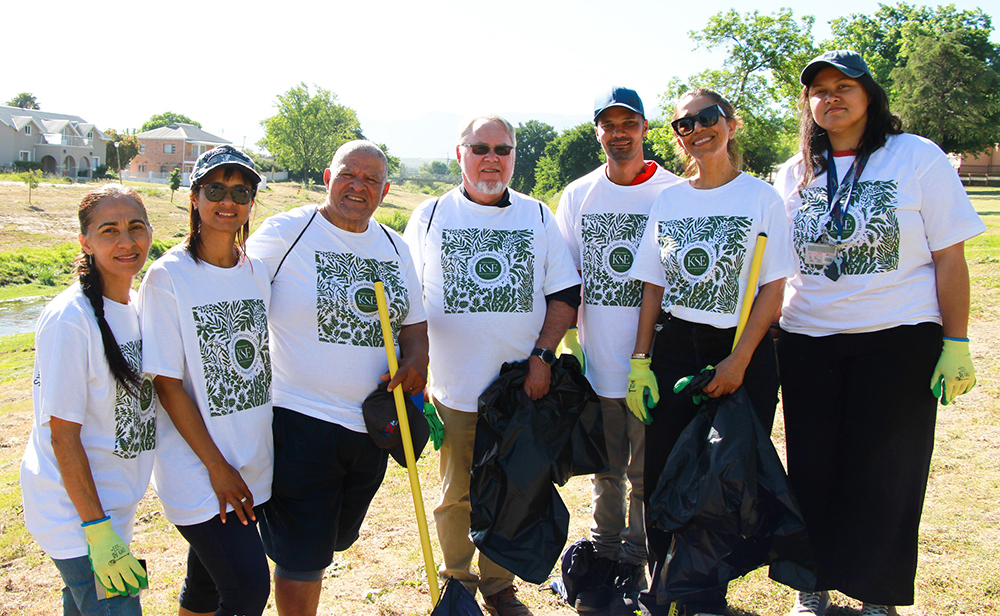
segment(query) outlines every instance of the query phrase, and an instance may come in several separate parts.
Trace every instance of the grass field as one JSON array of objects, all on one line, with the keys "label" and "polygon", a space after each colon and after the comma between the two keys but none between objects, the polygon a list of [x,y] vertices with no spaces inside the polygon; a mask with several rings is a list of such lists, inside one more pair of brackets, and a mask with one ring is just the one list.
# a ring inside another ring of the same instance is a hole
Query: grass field
[{"label": "grass field", "polygon": [[[902,615],[1000,614],[1000,435],[1000,380],[1000,189],[973,188],[969,194],[990,230],[966,245],[972,280],[973,313],[970,336],[980,383],[973,392],[939,411],[936,445],[920,534],[916,605],[899,609]],[[358,542],[328,570],[320,610],[321,614],[404,616],[429,614],[430,606],[406,473],[391,461],[387,478],[372,505]],[[30,372],[33,355],[31,334],[0,338],[0,616],[58,613],[60,580],[53,566],[23,528],[17,470],[31,424]],[[38,189],[38,212],[26,205],[26,190],[0,184],[0,255],[24,246],[52,247],[75,237],[72,206],[79,193],[75,186]],[[183,578],[186,543],[163,516],[153,493],[148,492],[139,509],[134,550],[150,562],[151,588],[143,603],[146,614],[176,614],[176,596]],[[767,580],[765,571],[756,571],[731,585],[730,602],[736,615],[780,616],[791,607],[792,592]],[[589,478],[577,476],[560,492],[571,514],[570,540],[587,535],[591,514]],[[159,233],[176,234],[186,225],[186,215],[169,202],[169,191],[164,195],[144,195]],[[520,595],[538,616],[575,614],[550,592],[522,582]],[[417,463],[428,512],[439,498],[438,455],[432,451]],[[261,213],[279,211],[306,201],[293,187],[273,186],[274,194],[261,197]],[[831,616],[855,615],[860,605],[835,594]],[[389,199],[397,208],[409,210],[426,196],[392,192]],[[783,453],[783,426],[779,413],[772,439]],[[435,558],[440,562],[441,554],[431,522]],[[273,598],[266,614],[274,615]],[[179,192],[174,204],[184,201]]]}]

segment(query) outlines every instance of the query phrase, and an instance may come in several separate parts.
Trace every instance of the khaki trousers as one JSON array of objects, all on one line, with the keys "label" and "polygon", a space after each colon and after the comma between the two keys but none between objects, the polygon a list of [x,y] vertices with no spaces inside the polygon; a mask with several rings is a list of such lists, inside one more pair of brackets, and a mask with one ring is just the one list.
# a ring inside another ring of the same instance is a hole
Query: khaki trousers
[{"label": "khaki trousers", "polygon": [[459,579],[474,595],[478,588],[485,598],[512,584],[515,575],[498,565],[480,552],[478,562],[479,576],[472,572],[472,561],[477,549],[469,537],[471,508],[470,499],[470,481],[477,413],[459,411],[448,407],[435,400],[435,406],[444,426],[444,438],[440,453],[440,471],[442,482],[442,495],[440,503],[434,512],[437,531],[444,558],[444,568],[439,571],[439,577]]}]

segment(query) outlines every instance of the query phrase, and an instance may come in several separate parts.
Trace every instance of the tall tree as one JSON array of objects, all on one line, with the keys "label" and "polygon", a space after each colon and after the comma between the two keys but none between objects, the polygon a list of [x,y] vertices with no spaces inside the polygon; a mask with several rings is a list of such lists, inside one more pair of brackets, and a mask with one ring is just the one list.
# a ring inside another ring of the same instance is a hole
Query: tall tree
[{"label": "tall tree", "polygon": [[114,129],[108,129],[104,131],[108,138],[105,155],[105,161],[110,169],[116,173],[118,173],[123,169],[139,154],[140,148],[140,143],[135,135],[125,132],[119,133]]},{"label": "tall tree", "polygon": [[176,113],[169,111],[163,113],[154,115],[142,125],[139,132],[143,132],[167,126],[173,123],[178,123],[191,124],[197,127],[201,127],[200,123],[182,114]]},{"label": "tall tree", "polygon": [[303,179],[308,179],[314,172],[327,166],[337,148],[346,141],[362,137],[361,128],[354,110],[336,103],[337,97],[333,92],[317,87],[315,95],[310,94],[308,85],[300,83],[277,97],[277,114],[260,122],[265,130],[265,136],[257,144],[276,156],[279,161],[302,173]]},{"label": "tall tree", "polygon": [[171,172],[168,178],[168,185],[171,191],[171,203],[173,203],[174,192],[180,188],[182,181],[181,173],[179,168],[175,167]]},{"label": "tall tree", "polygon": [[18,94],[5,104],[9,106],[25,109],[36,110],[40,109],[35,96],[28,92],[23,92]]},{"label": "tall tree", "polygon": [[539,160],[535,172],[536,182],[531,194],[546,201],[563,189],[567,184],[591,171],[603,163],[606,158],[594,132],[594,125],[590,122],[586,122],[566,130],[547,145],[544,154]]},{"label": "tall tree", "polygon": [[904,121],[907,130],[932,140],[947,152],[979,154],[988,150],[1000,142],[1000,74],[985,62],[974,57],[967,46],[959,42],[964,39],[962,31],[952,31],[938,38],[931,36],[919,36],[914,40],[905,65],[894,69],[891,73],[897,92],[906,92],[907,96],[899,96],[895,107]]},{"label": "tall tree", "polygon": [[387,160],[387,176],[395,174],[399,171],[401,163],[399,158],[390,154],[388,147],[384,144],[379,143],[378,146],[383,152]]},{"label": "tall tree", "polygon": [[552,126],[537,120],[530,120],[525,123],[519,123],[515,130],[517,146],[514,172],[510,184],[511,188],[517,191],[528,194],[535,188],[535,169],[540,158],[544,155],[546,146],[556,138],[557,134]]}]

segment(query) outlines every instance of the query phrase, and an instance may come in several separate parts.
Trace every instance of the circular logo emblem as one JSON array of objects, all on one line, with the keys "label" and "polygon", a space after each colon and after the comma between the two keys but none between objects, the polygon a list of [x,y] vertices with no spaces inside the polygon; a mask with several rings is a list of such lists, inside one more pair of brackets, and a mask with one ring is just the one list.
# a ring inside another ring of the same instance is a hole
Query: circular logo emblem
[{"label": "circular logo emblem", "polygon": [[856,229],[857,231],[858,222],[856,218],[853,214],[847,213],[844,217],[844,224],[842,236],[842,240],[846,240],[855,234]]},{"label": "circular logo emblem", "polygon": [[255,360],[256,350],[251,342],[245,339],[240,339],[235,342],[234,347],[234,353],[237,363],[245,370],[250,368]]},{"label": "circular logo emblem", "polygon": [[614,272],[621,274],[629,271],[632,266],[634,260],[634,256],[631,250],[625,246],[619,246],[612,249],[608,255],[608,261],[609,265]]},{"label": "circular logo emblem", "polygon": [[502,255],[496,252],[489,251],[481,253],[474,258],[469,268],[469,273],[474,281],[481,286],[489,287],[501,285],[507,278],[509,267],[507,259]]},{"label": "circular logo emblem", "polygon": [[258,343],[256,338],[252,332],[239,332],[234,335],[229,348],[232,361],[232,367],[246,379],[250,379],[254,377],[258,371],[261,362],[258,350]]},{"label": "circular logo emblem", "polygon": [[704,275],[711,265],[712,260],[711,256],[707,250],[700,246],[694,246],[685,253],[682,260],[684,270],[691,276],[696,278]]},{"label": "circular logo emblem", "polygon": [[359,287],[354,294],[354,301],[360,311],[367,314],[377,312],[378,308],[375,292],[373,288],[365,287]]},{"label": "circular logo emblem", "polygon": [[154,388],[151,379],[147,378],[144,378],[141,385],[139,395],[139,401],[140,411],[145,412],[149,410],[153,400],[153,394]]}]

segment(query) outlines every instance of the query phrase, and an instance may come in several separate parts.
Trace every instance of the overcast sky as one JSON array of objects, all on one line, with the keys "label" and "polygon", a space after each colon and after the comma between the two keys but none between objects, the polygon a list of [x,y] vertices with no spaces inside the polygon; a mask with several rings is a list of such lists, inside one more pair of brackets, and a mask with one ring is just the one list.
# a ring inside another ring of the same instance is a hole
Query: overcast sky
[{"label": "overcast sky", "polygon": [[[403,157],[454,157],[454,131],[462,117],[481,112],[498,112],[514,122],[537,118],[563,129],[591,118],[595,94],[611,84],[630,86],[641,94],[650,118],[658,116],[658,97],[672,76],[684,77],[721,64],[724,54],[695,48],[687,33],[702,28],[712,14],[730,9],[768,13],[791,3],[774,0],[629,2],[517,0],[488,3],[448,0],[429,3],[395,0],[320,3],[297,0],[231,3],[205,1],[84,3],[55,0],[30,10],[5,11],[5,69],[0,80],[0,101],[26,90],[34,94],[43,110],[78,115],[102,128],[137,128],[152,115],[172,110],[200,121],[205,129],[238,145],[254,146],[264,134],[259,122],[275,113],[276,95],[301,82],[331,90],[358,114],[365,136],[388,145],[391,153]],[[874,13],[876,2],[842,0],[835,2],[794,3],[795,16],[815,15],[814,38],[829,38],[829,19],[852,13]],[[997,21],[1000,1],[956,1],[958,8],[981,7]]]}]

